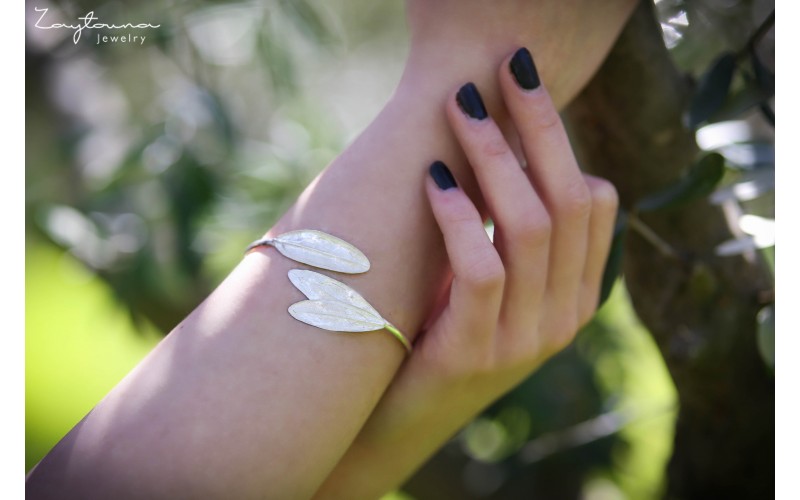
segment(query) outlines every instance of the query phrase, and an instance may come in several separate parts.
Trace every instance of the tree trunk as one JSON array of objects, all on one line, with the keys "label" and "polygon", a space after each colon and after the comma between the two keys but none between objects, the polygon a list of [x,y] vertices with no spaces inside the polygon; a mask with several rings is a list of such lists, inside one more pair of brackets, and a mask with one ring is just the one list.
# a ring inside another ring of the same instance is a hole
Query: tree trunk
[{"label": "tree trunk", "polygon": [[[763,263],[742,256],[717,257],[713,248],[732,236],[721,210],[704,199],[667,211],[640,215],[639,220],[675,252],[662,252],[637,231],[627,231],[623,270],[635,310],[656,340],[678,390],[680,405],[672,458],[669,465],[666,497],[679,499],[740,498],[764,499],[774,497],[774,377],[759,356],[756,344],[756,314],[765,303],[772,300],[772,283]],[[636,201],[677,179],[698,153],[692,132],[682,126],[682,113],[689,99],[690,85],[674,66],[663,43],[652,1],[642,0],[599,72],[565,112],[575,151],[584,169],[610,180],[617,186],[623,208],[630,209]]]}]

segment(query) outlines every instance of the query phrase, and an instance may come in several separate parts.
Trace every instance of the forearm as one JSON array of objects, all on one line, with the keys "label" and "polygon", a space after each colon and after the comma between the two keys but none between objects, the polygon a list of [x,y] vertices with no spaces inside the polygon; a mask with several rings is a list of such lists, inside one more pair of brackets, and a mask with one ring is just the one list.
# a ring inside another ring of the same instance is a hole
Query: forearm
[{"label": "forearm", "polygon": [[[223,283],[130,374],[49,454],[31,475],[28,492],[64,498],[94,496],[173,496],[302,498],[311,496],[342,456],[369,415],[403,359],[404,351],[388,333],[334,334],[299,323],[287,314],[288,306],[304,298],[287,280],[287,270],[299,266],[268,248],[248,255]],[[355,244],[373,263],[369,273],[341,278],[369,300],[382,315],[413,339],[438,295],[447,273],[445,252],[424,196],[423,181],[428,165],[435,159],[445,160],[461,178],[468,193],[476,191],[466,163],[445,122],[441,107],[450,91],[465,81],[484,82],[486,103],[502,122],[497,89],[490,82],[497,62],[521,40],[502,31],[480,34],[484,38],[459,59],[413,45],[407,70],[392,100],[360,137],[318,177],[269,234],[304,228],[321,229]],[[557,53],[563,41],[546,38],[544,29],[535,37],[541,53]],[[596,67],[603,54],[585,53],[567,66]],[[563,103],[584,83],[574,77],[565,81],[558,98]],[[559,80],[559,71],[548,68],[545,78]]]},{"label": "forearm", "polygon": [[[504,391],[496,387],[483,387],[467,379],[437,387],[422,377],[416,380],[419,386],[428,384],[422,392],[414,390],[414,404],[409,405],[407,400],[402,402],[403,407],[412,408],[409,412],[389,416],[378,423],[369,420],[365,426],[315,496],[316,500],[343,499],[376,499],[395,488],[399,488],[416,470],[486,406],[488,394],[498,394]],[[393,401],[381,401],[388,407],[393,405]],[[515,374],[509,374],[508,381],[516,380]],[[430,380],[436,379],[436,374],[431,374]],[[397,399],[404,397],[401,390]],[[465,402],[465,394],[470,395]]]},{"label": "forearm", "polygon": [[[208,498],[306,498],[312,495],[356,435],[406,354],[389,333],[337,334],[310,327],[291,318],[286,308],[304,298],[287,279],[288,269],[304,267],[281,256],[271,247],[249,254],[207,300],[188,317],[55,448],[32,473],[27,488],[32,497],[167,497],[193,495]],[[427,166],[436,156],[459,157],[439,111],[442,106],[401,90],[362,135],[318,177],[269,234],[304,228],[321,229],[353,243],[371,259],[372,269],[363,275],[335,276],[357,290],[386,318],[412,339],[430,308],[446,270],[444,251],[437,243],[439,237],[424,200],[422,181]]]},{"label": "forearm", "polygon": [[[294,320],[287,312],[288,306],[305,298],[287,280],[288,269],[305,267],[282,257],[271,247],[249,254],[203,304],[190,315],[53,450],[29,477],[28,492],[34,497],[170,497],[190,495],[207,498],[306,498],[312,495],[360,429],[406,353],[387,332],[340,334],[319,330]],[[321,229],[353,243],[371,259],[372,268],[365,275],[335,276],[361,293],[382,315],[412,339],[429,309],[445,268],[445,254],[432,243],[437,235],[424,203],[421,182],[425,167],[448,142],[430,104],[411,105],[391,103],[362,135],[317,178],[269,234],[304,228]]]}]

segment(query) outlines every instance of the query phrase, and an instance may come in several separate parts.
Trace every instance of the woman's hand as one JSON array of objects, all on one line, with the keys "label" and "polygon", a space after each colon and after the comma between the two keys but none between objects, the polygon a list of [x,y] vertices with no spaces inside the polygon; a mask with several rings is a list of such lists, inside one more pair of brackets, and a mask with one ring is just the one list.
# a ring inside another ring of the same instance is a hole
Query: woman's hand
[{"label": "woman's hand", "polygon": [[433,163],[425,186],[435,219],[441,229],[454,277],[438,311],[348,452],[320,490],[318,497],[373,498],[397,486],[469,419],[572,341],[578,329],[592,317],[597,305],[602,274],[609,249],[617,205],[616,189],[608,182],[581,173],[557,111],[540,81],[528,50],[520,49],[500,66],[499,83],[505,103],[517,131],[524,159],[522,164],[487,111],[475,85],[466,84],[447,102],[447,118],[473,169],[489,216],[495,224],[494,243],[488,238],[478,209],[442,162]]}]

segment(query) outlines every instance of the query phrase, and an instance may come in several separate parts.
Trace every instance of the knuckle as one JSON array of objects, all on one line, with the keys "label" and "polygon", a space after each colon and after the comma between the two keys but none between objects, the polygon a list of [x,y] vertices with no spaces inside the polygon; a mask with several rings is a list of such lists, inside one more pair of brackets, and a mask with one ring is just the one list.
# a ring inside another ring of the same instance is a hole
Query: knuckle
[{"label": "knuckle", "polygon": [[579,324],[577,314],[577,310],[573,314],[563,314],[550,331],[549,340],[548,344],[553,351],[558,351],[569,345],[575,337],[579,328]]},{"label": "knuckle", "polygon": [[543,96],[537,96],[539,97],[531,100],[530,107],[530,125],[539,130],[552,130],[561,126],[561,118],[551,101]]},{"label": "knuckle", "polygon": [[479,216],[473,207],[469,205],[467,200],[454,197],[451,199],[441,202],[437,208],[438,212],[444,231],[450,231],[456,234],[461,234],[468,233],[473,230],[473,226],[481,225]]},{"label": "knuckle", "polygon": [[562,350],[566,348],[574,339],[576,335],[577,331],[577,323],[575,323],[575,328],[566,329],[558,331],[552,338],[550,345],[553,350],[557,352]]},{"label": "knuckle", "polygon": [[447,224],[454,228],[457,232],[462,233],[469,231],[474,222],[473,214],[470,213],[462,207],[453,206],[449,212],[445,216],[447,220]]},{"label": "knuckle", "polygon": [[485,141],[481,147],[481,154],[488,158],[502,158],[508,156],[511,152],[510,148],[505,139],[502,137],[494,137]]},{"label": "knuckle", "polygon": [[552,228],[550,217],[546,214],[539,214],[533,215],[529,212],[523,212],[508,228],[509,236],[514,240],[527,247],[536,248],[549,244]]},{"label": "knuckle", "polygon": [[596,178],[591,182],[590,187],[593,208],[600,210],[611,212],[616,212],[619,204],[619,197],[616,189],[612,183],[604,179]]},{"label": "knuckle", "polygon": [[510,366],[529,366],[537,364],[546,353],[538,329],[534,328],[527,328],[520,330],[516,337],[517,341],[512,343],[507,351],[507,361]]},{"label": "knuckle", "polygon": [[573,219],[588,219],[592,209],[592,196],[586,184],[582,182],[576,182],[569,186],[565,194],[558,203],[556,209],[561,216]]},{"label": "knuckle", "polygon": [[488,293],[502,289],[505,281],[505,270],[499,257],[496,252],[481,251],[474,253],[472,262],[467,268],[461,277],[467,287],[476,292]]}]

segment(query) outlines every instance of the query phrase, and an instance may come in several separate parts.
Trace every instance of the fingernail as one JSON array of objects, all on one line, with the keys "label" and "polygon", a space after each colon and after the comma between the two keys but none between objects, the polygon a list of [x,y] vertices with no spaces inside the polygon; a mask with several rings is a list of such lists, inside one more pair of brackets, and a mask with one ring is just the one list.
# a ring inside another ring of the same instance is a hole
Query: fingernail
[{"label": "fingernail", "polygon": [[473,118],[480,120],[485,119],[488,115],[481,97],[475,85],[471,81],[460,88],[456,97],[457,103],[464,113]]},{"label": "fingernail", "polygon": [[532,90],[538,88],[541,82],[532,57],[528,49],[523,47],[517,50],[510,62],[510,69],[515,79],[520,87],[526,90]]},{"label": "fingernail", "polygon": [[442,190],[458,187],[455,179],[448,167],[441,161],[437,160],[430,165],[429,172],[437,185]]}]

